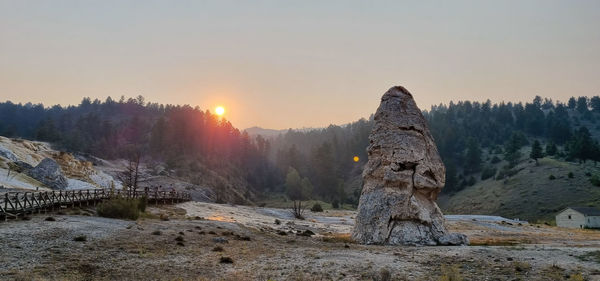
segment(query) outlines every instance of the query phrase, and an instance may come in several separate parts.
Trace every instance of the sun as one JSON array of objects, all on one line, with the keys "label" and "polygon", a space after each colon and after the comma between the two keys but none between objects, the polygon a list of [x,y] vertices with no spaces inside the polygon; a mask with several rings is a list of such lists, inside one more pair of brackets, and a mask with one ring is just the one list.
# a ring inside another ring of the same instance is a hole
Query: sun
[{"label": "sun", "polygon": [[217,106],[219,107],[216,107],[215,112],[217,115],[222,116],[225,112],[225,108],[221,106]]},{"label": "sun", "polygon": [[353,159],[354,162],[358,162],[360,160],[358,156],[354,156]]}]

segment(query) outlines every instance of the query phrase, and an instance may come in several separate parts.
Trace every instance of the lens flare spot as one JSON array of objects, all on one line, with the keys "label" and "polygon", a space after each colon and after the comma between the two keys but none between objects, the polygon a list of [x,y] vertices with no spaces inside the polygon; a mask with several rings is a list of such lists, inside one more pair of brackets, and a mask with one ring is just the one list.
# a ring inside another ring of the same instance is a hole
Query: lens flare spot
[{"label": "lens flare spot", "polygon": [[361,159],[357,156],[354,156],[353,159],[354,162],[357,162]]}]

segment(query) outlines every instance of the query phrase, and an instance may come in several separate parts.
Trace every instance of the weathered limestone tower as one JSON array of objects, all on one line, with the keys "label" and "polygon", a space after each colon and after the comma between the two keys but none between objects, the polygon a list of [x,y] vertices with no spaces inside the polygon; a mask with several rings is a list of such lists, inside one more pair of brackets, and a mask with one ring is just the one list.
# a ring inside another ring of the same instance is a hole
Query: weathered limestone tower
[{"label": "weathered limestone tower", "polygon": [[459,245],[468,244],[467,236],[460,234],[449,234],[444,224],[444,218],[435,201],[445,182],[445,169],[427,125],[426,121],[409,92],[401,86],[396,86],[387,91],[383,96],[379,107],[374,117],[375,124],[369,138],[368,161],[363,172],[363,184],[355,226],[352,236],[357,242],[368,244],[409,245]]}]

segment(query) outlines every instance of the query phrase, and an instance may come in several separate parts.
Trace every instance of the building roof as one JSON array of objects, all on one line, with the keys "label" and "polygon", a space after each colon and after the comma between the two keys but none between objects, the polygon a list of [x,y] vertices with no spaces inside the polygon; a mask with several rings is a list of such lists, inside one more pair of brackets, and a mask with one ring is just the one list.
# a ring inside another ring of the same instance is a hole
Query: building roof
[{"label": "building roof", "polygon": [[592,207],[567,207],[585,215],[586,216],[600,216],[600,209]]}]

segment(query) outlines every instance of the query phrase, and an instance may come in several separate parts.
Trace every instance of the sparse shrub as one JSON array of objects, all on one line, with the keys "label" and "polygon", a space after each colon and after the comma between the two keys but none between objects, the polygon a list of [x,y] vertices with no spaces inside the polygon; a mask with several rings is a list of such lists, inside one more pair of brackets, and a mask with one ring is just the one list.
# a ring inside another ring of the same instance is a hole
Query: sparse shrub
[{"label": "sparse shrub", "polygon": [[340,204],[338,200],[336,199],[334,199],[331,204],[332,204],[332,208],[337,209],[340,207]]},{"label": "sparse shrub", "polygon": [[169,219],[168,215],[164,214],[160,214],[159,218],[161,219],[159,220],[165,221],[169,221]]},{"label": "sparse shrub", "polygon": [[184,242],[185,240],[183,236],[177,236],[175,239],[175,241],[180,242]]},{"label": "sparse shrub", "polygon": [[600,250],[596,250],[598,251],[592,251],[582,255],[576,257],[580,260],[585,261],[592,261],[598,263],[600,263]]},{"label": "sparse shrub", "polygon": [[517,174],[519,171],[515,169],[508,168],[508,167],[509,166],[505,167],[499,171],[496,177],[496,180],[500,180],[511,177]]},{"label": "sparse shrub", "polygon": [[442,265],[441,271],[441,275],[438,280],[441,281],[462,281],[463,279],[462,275],[460,273],[459,266],[457,265],[451,265],[453,266],[446,265]]},{"label": "sparse shrub", "polygon": [[53,217],[49,217],[45,218],[45,221],[55,221],[57,220]]},{"label": "sparse shrub", "polygon": [[574,178],[574,176],[573,172],[569,172],[568,174],[568,178],[572,178],[570,179]]},{"label": "sparse shrub", "polygon": [[585,280],[581,273],[577,273],[575,274],[571,274],[568,280],[569,281],[583,281]]},{"label": "sparse shrub", "polygon": [[491,150],[491,153],[494,154],[502,154],[503,152],[502,148],[499,146],[498,145],[494,146]]},{"label": "sparse shrub", "polygon": [[139,199],[138,200],[138,210],[141,212],[145,212],[147,205],[147,198],[145,196]]},{"label": "sparse shrub", "polygon": [[549,177],[549,180],[555,180],[556,178],[552,173]]},{"label": "sparse shrub", "polygon": [[129,200],[122,198],[115,198],[104,202],[98,205],[96,209],[99,216],[111,218],[126,219],[133,220],[137,220],[140,212],[139,207],[139,200]]},{"label": "sparse shrub", "polygon": [[496,172],[496,168],[492,167],[487,167],[483,169],[481,176],[481,180],[485,180],[494,177],[497,171]]},{"label": "sparse shrub", "polygon": [[392,280],[392,275],[389,269],[385,268],[382,268],[379,272],[379,276],[378,276],[373,280],[380,281],[388,281]]},{"label": "sparse shrub", "polygon": [[215,246],[212,250],[212,251],[217,252],[222,252],[225,250],[220,246]]},{"label": "sparse shrub", "polygon": [[322,206],[318,203],[314,203],[310,210],[313,212],[323,212],[323,210]]},{"label": "sparse shrub", "polygon": [[221,257],[219,261],[221,263],[227,264],[231,264],[233,263],[233,259],[229,257]]},{"label": "sparse shrub", "polygon": [[87,241],[87,237],[84,235],[80,235],[75,237],[74,236],[73,241],[81,242],[83,242]]},{"label": "sparse shrub", "polygon": [[472,186],[476,183],[476,179],[472,176],[470,177],[466,180],[465,181],[465,185],[468,186]]},{"label": "sparse shrub", "polygon": [[290,210],[292,214],[296,219],[302,220],[306,219],[304,217],[305,206],[302,205],[302,201],[293,201],[293,206],[291,210]]},{"label": "sparse shrub", "polygon": [[516,261],[512,263],[515,269],[515,271],[520,272],[522,272],[527,271],[531,269],[531,265],[529,263]]},{"label": "sparse shrub", "polygon": [[585,172],[585,176],[586,176],[590,177],[591,175],[591,173],[589,172]]},{"label": "sparse shrub", "polygon": [[598,175],[594,175],[590,178],[590,182],[595,186],[600,186],[600,177]]},{"label": "sparse shrub", "polygon": [[278,219],[275,219],[274,223],[277,225],[280,225],[281,223],[282,222]]},{"label": "sparse shrub", "polygon": [[501,160],[498,156],[493,156],[491,160],[492,165],[493,164],[496,164],[502,161]]},{"label": "sparse shrub", "polygon": [[235,239],[237,240],[244,241],[251,241],[251,238],[248,236],[235,235]]},{"label": "sparse shrub", "polygon": [[155,235],[160,235],[163,233],[161,231],[157,230],[154,231],[150,234]]}]

